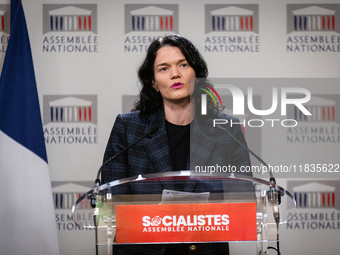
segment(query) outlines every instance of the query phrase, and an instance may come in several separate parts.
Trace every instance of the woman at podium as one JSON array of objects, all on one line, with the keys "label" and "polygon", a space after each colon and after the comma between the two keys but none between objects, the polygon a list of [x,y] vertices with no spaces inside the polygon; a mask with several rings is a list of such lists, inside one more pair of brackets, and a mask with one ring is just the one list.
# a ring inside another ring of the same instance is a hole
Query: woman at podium
[{"label": "woman at podium", "polygon": [[[155,126],[159,129],[152,136],[148,136],[107,165],[102,172],[102,183],[133,176],[144,174],[184,170],[194,170],[198,166],[202,167],[211,165],[232,166],[239,170],[241,166],[250,165],[248,152],[226,133],[212,126],[211,118],[231,120],[235,123],[239,122],[237,118],[220,113],[220,104],[215,104],[208,95],[206,106],[207,114],[202,114],[202,95],[209,86],[205,86],[203,82],[194,79],[199,78],[207,78],[208,72],[206,63],[196,47],[187,39],[178,35],[169,35],[155,40],[149,47],[145,58],[138,71],[139,79],[142,85],[139,98],[131,112],[118,115],[111,132],[104,157],[105,161],[137,140]],[[113,245],[114,254],[192,254],[228,254],[228,245],[224,243],[209,243],[205,244],[151,245]],[[128,191],[135,193],[162,193],[163,186],[159,185],[145,185],[138,190]],[[240,125],[235,125],[226,128],[242,142],[246,144]],[[184,186],[180,189],[191,192],[188,187]]]}]

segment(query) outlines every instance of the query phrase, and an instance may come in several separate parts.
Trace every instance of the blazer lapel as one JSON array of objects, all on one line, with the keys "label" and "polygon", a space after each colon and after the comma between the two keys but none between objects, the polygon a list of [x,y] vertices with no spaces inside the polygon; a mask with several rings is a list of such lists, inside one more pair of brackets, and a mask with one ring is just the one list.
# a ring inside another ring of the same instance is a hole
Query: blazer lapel
[{"label": "blazer lapel", "polygon": [[[196,118],[193,123],[194,127],[193,126],[192,133],[190,139],[190,152],[189,159],[187,163],[187,169],[188,169],[195,173],[196,166],[204,166],[208,160],[215,146],[215,141],[210,137],[217,132],[213,127],[200,125]],[[186,183],[185,187],[185,191],[190,192],[194,191],[197,181],[191,181]]]},{"label": "blazer lapel", "polygon": [[[150,115],[148,124],[147,124],[144,132],[147,132],[152,126],[157,125],[159,128],[157,132],[153,135],[151,139],[145,140],[143,146],[148,155],[149,159],[155,170],[155,172],[153,173],[169,172],[173,171],[172,164],[170,156],[170,149],[165,124],[165,120],[164,111],[162,110],[157,113]],[[167,181],[160,181],[164,189],[175,189],[174,183]]]},{"label": "blazer lapel", "polygon": [[190,139],[190,165],[188,161],[187,165],[191,171],[195,171],[195,167],[205,165],[205,164],[209,158],[215,146],[215,141],[210,137],[217,132],[216,131],[213,127],[199,125],[198,121],[195,120],[193,124],[194,125],[192,133]]}]

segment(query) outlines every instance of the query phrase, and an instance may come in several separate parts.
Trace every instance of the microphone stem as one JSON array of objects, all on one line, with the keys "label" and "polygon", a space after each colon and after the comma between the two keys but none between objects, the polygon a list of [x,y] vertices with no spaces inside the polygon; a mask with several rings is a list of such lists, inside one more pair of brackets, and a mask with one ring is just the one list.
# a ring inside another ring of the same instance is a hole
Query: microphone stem
[{"label": "microphone stem", "polygon": [[112,157],[105,161],[101,167],[99,169],[97,175],[97,180],[101,181],[100,180],[100,175],[103,168],[114,159],[136,144],[147,136],[149,135],[149,131],[148,133],[141,137],[136,141],[116,154]]},{"label": "microphone stem", "polygon": [[247,147],[233,135],[226,129],[221,127],[222,126],[217,125],[217,127],[226,132],[232,137],[233,137],[235,141],[245,149],[259,161],[265,166],[267,167],[269,175],[270,175],[270,181],[274,180],[275,183],[275,180],[271,171],[270,170],[269,166],[259,157],[250,149]]}]

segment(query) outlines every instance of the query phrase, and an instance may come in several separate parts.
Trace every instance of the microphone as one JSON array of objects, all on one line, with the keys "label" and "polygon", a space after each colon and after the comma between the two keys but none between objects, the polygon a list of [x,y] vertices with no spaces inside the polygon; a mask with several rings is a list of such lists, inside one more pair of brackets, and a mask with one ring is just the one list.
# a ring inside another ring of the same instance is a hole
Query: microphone
[{"label": "microphone", "polygon": [[140,141],[146,137],[150,137],[157,132],[159,128],[157,127],[159,126],[155,125],[151,127],[146,134],[145,134],[136,141],[113,156],[104,162],[101,167],[100,167],[98,171],[97,176],[96,182],[99,181],[99,186],[100,184],[100,179],[99,179],[103,168],[109,163],[116,158],[129,149],[135,145]]},{"label": "microphone", "polygon": [[[158,130],[159,129],[157,125],[155,125],[151,127],[146,134],[145,134],[136,141],[113,156],[104,162],[99,169],[97,173],[97,177],[95,181],[94,186],[95,188],[101,185],[100,177],[101,173],[104,167],[116,158],[129,149],[138,143],[138,142],[147,137],[150,137],[155,134]],[[91,202],[91,205],[94,209],[96,206],[96,202],[94,197]]]}]

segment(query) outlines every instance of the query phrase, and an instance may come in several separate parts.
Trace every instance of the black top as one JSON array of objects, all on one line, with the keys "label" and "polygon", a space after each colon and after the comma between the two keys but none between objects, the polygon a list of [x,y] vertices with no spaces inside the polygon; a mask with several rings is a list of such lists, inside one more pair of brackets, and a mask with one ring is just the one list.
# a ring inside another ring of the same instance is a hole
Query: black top
[{"label": "black top", "polygon": [[[190,124],[184,126],[176,125],[166,121],[166,129],[169,142],[170,150],[170,155],[173,167],[173,171],[187,170],[186,165],[188,158],[189,154],[190,142]],[[174,254],[179,255],[183,255],[188,254],[188,249],[187,245],[183,244],[173,244],[171,245],[166,245],[165,255],[172,255]],[[174,186],[180,189],[180,188],[178,184]]]},{"label": "black top", "polygon": [[189,154],[190,142],[190,124],[182,126],[178,125],[175,125],[167,121],[166,122],[166,129],[169,142],[170,150],[170,155],[172,163],[173,169],[173,171],[188,170],[186,167],[187,162]]}]

